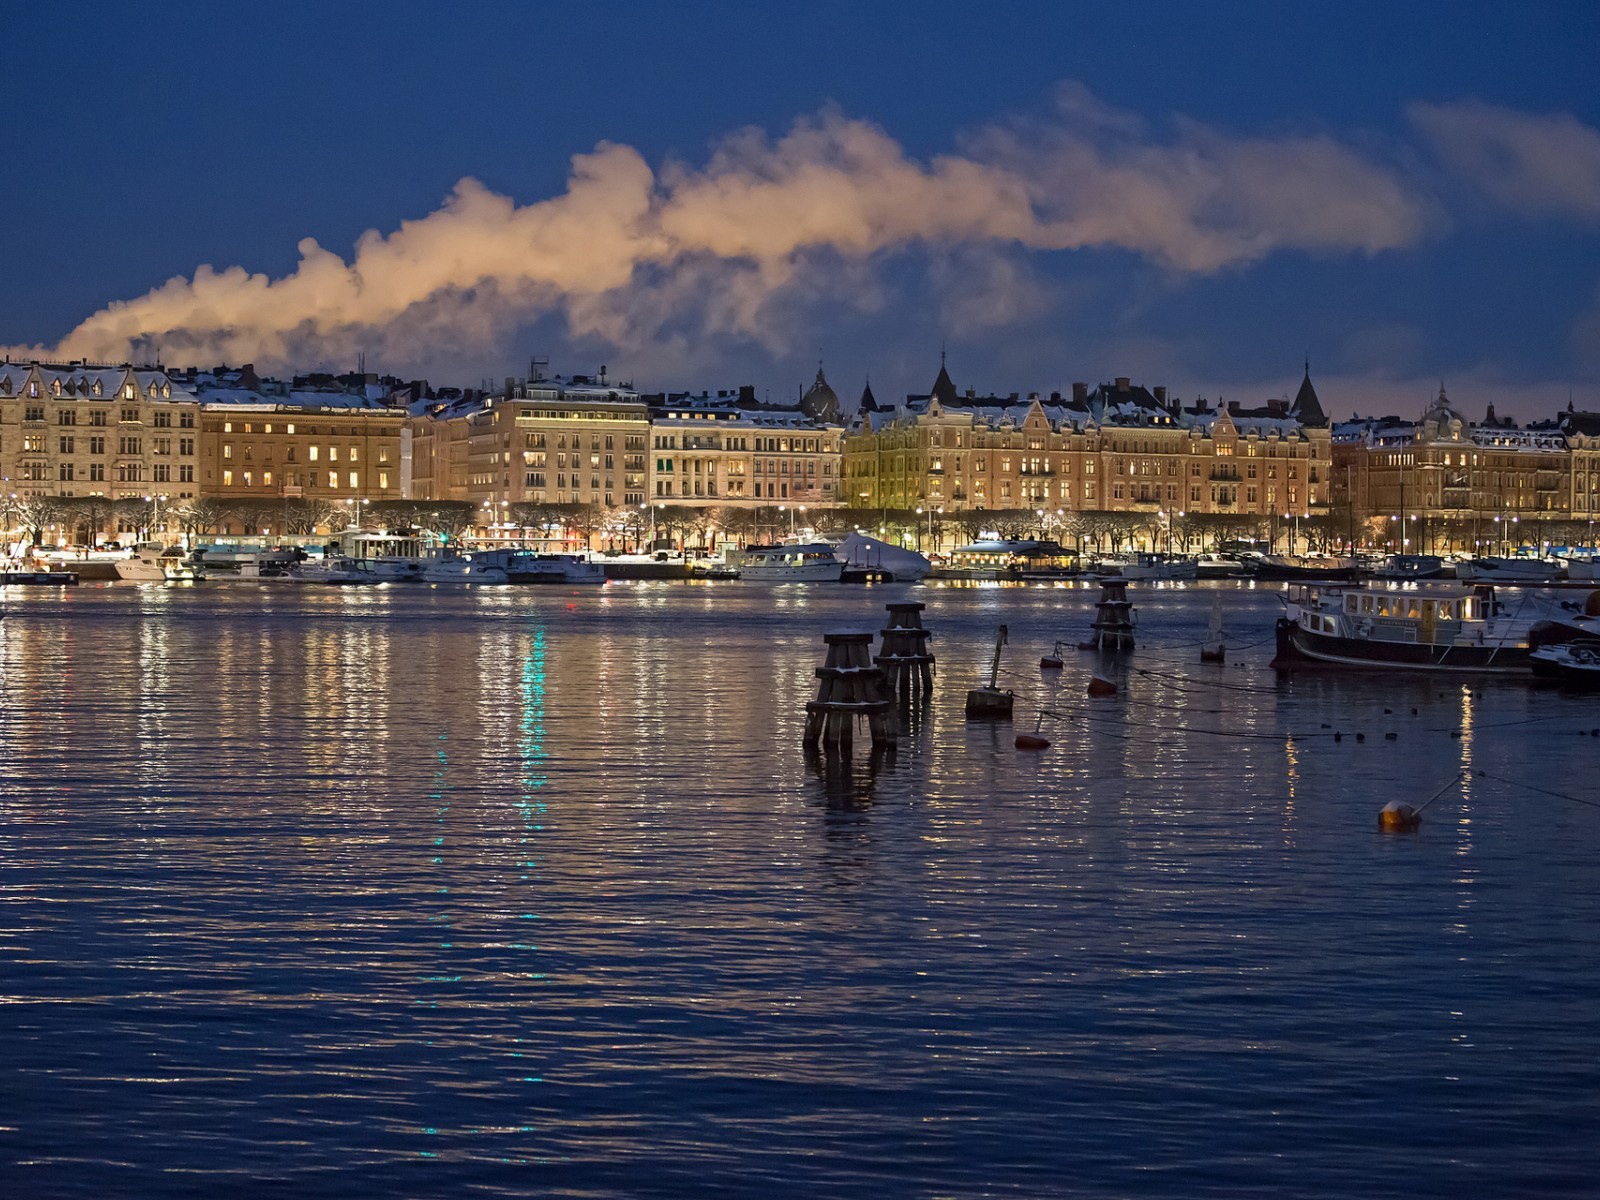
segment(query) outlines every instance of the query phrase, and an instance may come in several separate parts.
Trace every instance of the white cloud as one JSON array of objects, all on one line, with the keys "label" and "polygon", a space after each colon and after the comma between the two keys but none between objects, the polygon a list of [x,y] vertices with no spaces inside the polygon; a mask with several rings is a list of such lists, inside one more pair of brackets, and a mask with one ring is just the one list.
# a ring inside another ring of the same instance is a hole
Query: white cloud
[{"label": "white cloud", "polygon": [[575,157],[566,192],[522,207],[469,178],[460,182],[439,210],[387,234],[367,232],[348,261],[305,238],[296,270],[276,281],[239,267],[206,267],[94,314],[52,349],[55,354],[116,360],[160,346],[167,358],[253,360],[267,369],[348,360],[354,350],[383,348],[383,361],[399,366],[428,362],[430,345],[448,342],[455,352],[495,348],[518,326],[557,313],[576,339],[642,349],[656,339],[727,335],[777,350],[794,344],[806,331],[809,304],[841,304],[868,311],[883,302],[870,277],[885,257],[919,247],[964,269],[943,272],[949,292],[937,298],[949,319],[972,329],[1035,313],[1046,300],[1028,270],[1026,254],[1097,247],[1129,251],[1178,274],[1214,272],[1285,250],[1369,254],[1414,243],[1424,232],[1428,210],[1393,170],[1325,136],[1238,138],[1180,118],[1169,140],[1152,140],[1141,121],[1103,106],[1079,86],[1065,86],[1052,119],[978,131],[957,152],[918,162],[881,128],[830,110],[800,121],[776,140],[757,130],[735,132],[700,169],[673,162],[656,173],[632,147],[606,143]]},{"label": "white cloud", "polygon": [[1407,108],[1408,117],[1446,168],[1458,174],[1500,206],[1532,216],[1554,214],[1600,221],[1600,133],[1568,114],[1527,114],[1475,101],[1438,104],[1416,103]]}]

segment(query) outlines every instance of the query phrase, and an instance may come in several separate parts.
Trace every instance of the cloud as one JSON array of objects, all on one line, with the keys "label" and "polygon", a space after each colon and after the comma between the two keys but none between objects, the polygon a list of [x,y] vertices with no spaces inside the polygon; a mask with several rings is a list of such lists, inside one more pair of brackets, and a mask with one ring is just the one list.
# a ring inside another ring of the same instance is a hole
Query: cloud
[{"label": "cloud", "polygon": [[348,360],[361,348],[396,366],[425,363],[441,342],[458,354],[495,348],[520,327],[554,314],[578,340],[642,349],[664,338],[731,337],[777,350],[798,343],[821,305],[871,310],[884,301],[871,276],[889,257],[921,252],[946,317],[972,329],[1036,312],[1046,302],[1025,261],[1032,254],[1093,249],[1127,251],[1180,276],[1245,266],[1278,251],[1372,254],[1413,243],[1425,233],[1429,210],[1395,171],[1325,136],[1236,137],[1179,117],[1166,140],[1153,139],[1140,119],[1109,109],[1077,85],[1064,85],[1051,117],[975,131],[954,152],[918,162],[882,128],[831,109],[798,121],[778,138],[752,128],[729,135],[700,168],[672,161],[655,170],[631,147],[607,142],[575,158],[565,193],[521,206],[472,179],[462,179],[438,210],[388,233],[364,233],[348,261],[308,238],[299,243],[300,263],[284,278],[204,265],[137,298],[108,304],[48,350],[52,355],[116,360],[160,350],[169,359],[254,361],[268,369]]},{"label": "cloud", "polygon": [[1444,166],[1463,178],[1500,206],[1529,215],[1557,215],[1600,221],[1600,133],[1568,114],[1526,114],[1475,101],[1412,104],[1406,111],[1409,119]]}]

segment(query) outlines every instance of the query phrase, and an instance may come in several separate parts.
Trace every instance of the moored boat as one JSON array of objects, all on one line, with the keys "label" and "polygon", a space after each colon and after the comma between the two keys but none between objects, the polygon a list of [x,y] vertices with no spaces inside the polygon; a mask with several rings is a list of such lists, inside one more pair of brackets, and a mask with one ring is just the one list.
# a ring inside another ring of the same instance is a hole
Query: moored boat
[{"label": "moored boat", "polygon": [[1540,584],[1555,581],[1560,575],[1560,564],[1533,557],[1516,557],[1478,556],[1458,562],[1456,566],[1456,578],[1462,582],[1490,584]]},{"label": "moored boat", "polygon": [[852,570],[875,573],[886,580],[896,582],[914,582],[927,578],[933,569],[930,560],[920,553],[879,540],[859,532],[852,532],[841,541],[834,552],[845,564],[847,573]]},{"label": "moored boat", "polygon": [[1442,557],[1431,555],[1395,554],[1386,557],[1370,572],[1374,579],[1397,582],[1411,582],[1443,578],[1445,573],[1445,563]]},{"label": "moored boat", "polygon": [[1398,590],[1337,585],[1293,584],[1284,594],[1285,614],[1277,621],[1277,652],[1271,665],[1279,671],[1307,665],[1518,674],[1528,671],[1530,651],[1538,645],[1575,640],[1600,633],[1600,618],[1576,611],[1549,594],[1522,588],[1502,597],[1489,587]]},{"label": "moored boat", "polygon": [[374,573],[365,569],[353,560],[336,555],[319,559],[313,559],[300,563],[289,572],[286,578],[296,582],[312,584],[340,586],[376,584],[383,581]]},{"label": "moored boat", "polygon": [[1583,690],[1600,690],[1600,641],[1582,640],[1536,647],[1529,656],[1534,676],[1539,679]]},{"label": "moored boat", "polygon": [[1182,556],[1148,552],[1136,552],[1131,554],[1105,560],[1099,563],[1096,573],[1102,576],[1115,577],[1138,581],[1180,581],[1198,579],[1198,564],[1196,560]]},{"label": "moored boat", "polygon": [[747,581],[762,582],[839,582],[846,564],[835,555],[833,546],[825,543],[805,543],[747,548],[740,566],[741,578]]},{"label": "moored boat", "polygon": [[146,583],[193,582],[204,577],[185,557],[183,550],[177,546],[165,547],[157,543],[146,543],[136,547],[132,555],[115,563],[116,576],[123,581]]},{"label": "moored boat", "polygon": [[1246,568],[1253,578],[1268,581],[1291,581],[1354,582],[1359,576],[1359,564],[1356,559],[1348,557],[1283,554],[1270,554],[1254,557],[1247,561]]},{"label": "moored boat", "polygon": [[475,554],[446,553],[429,562],[423,570],[422,580],[430,583],[445,584],[504,585],[511,582],[508,572],[504,567],[488,558],[481,558]]}]

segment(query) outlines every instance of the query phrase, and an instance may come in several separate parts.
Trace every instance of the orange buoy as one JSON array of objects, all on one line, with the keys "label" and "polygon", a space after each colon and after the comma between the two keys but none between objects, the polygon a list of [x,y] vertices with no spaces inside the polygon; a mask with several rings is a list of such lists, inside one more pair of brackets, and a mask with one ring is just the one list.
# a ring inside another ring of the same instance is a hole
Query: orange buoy
[{"label": "orange buoy", "polygon": [[1389,832],[1411,832],[1417,830],[1421,822],[1421,817],[1418,810],[1409,805],[1396,801],[1391,801],[1380,810],[1378,821],[1380,831]]},{"label": "orange buoy", "polygon": [[1015,746],[1019,749],[1027,749],[1040,750],[1048,748],[1050,743],[1047,739],[1037,734],[1021,733],[1015,737]]},{"label": "orange buoy", "polygon": [[1102,697],[1116,695],[1118,690],[1116,684],[1099,676],[1092,676],[1087,688],[1087,694],[1092,697]]}]

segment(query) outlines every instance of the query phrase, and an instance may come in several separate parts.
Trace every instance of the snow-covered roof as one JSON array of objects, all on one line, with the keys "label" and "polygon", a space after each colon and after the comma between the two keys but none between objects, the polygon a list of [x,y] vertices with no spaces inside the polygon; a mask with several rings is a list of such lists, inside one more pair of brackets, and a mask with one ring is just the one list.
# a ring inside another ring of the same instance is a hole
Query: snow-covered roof
[{"label": "snow-covered roof", "polygon": [[192,401],[196,398],[185,386],[174,385],[165,370],[125,366],[89,366],[78,363],[64,364],[0,361],[0,398],[13,398],[27,395],[30,383],[37,386],[40,398],[76,399],[117,399],[122,389],[130,384],[137,389],[140,399],[173,402]]}]

